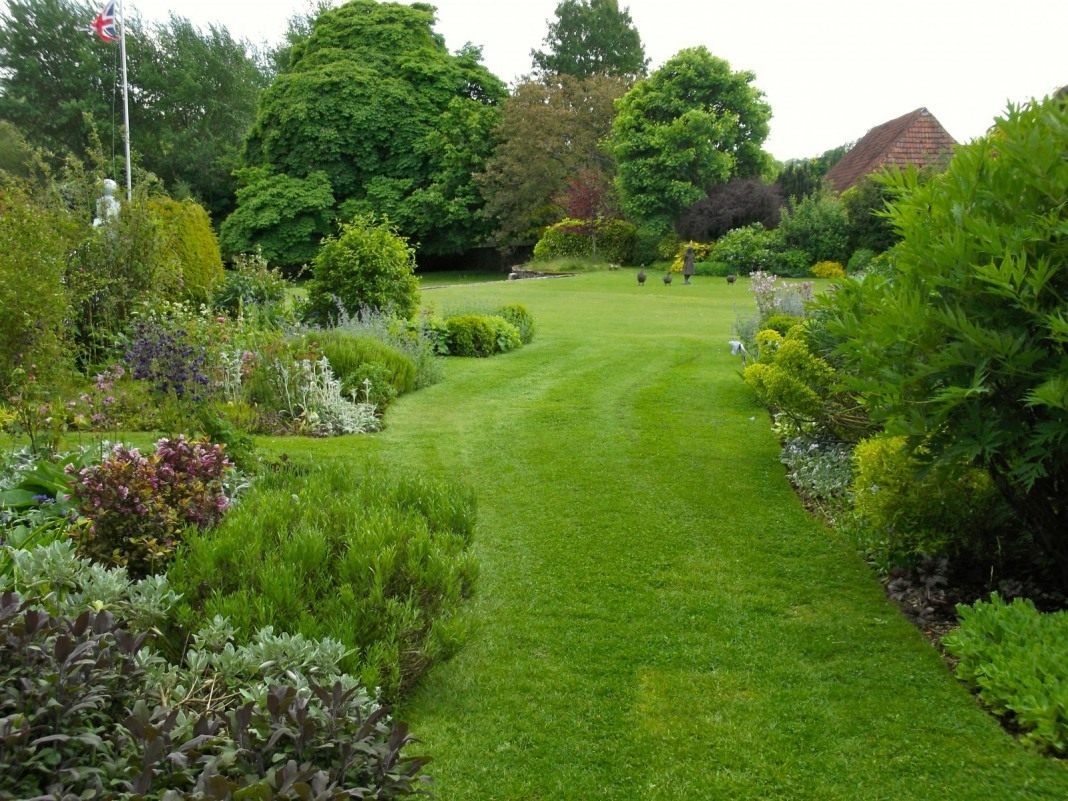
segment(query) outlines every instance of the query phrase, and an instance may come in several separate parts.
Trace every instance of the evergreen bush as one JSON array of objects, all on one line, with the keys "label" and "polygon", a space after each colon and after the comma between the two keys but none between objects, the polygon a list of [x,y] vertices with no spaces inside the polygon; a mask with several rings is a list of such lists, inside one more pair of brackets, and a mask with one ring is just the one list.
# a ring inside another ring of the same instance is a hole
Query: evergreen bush
[{"label": "evergreen bush", "polygon": [[216,286],[223,280],[224,274],[218,241],[206,210],[192,199],[178,201],[167,197],[157,197],[149,200],[149,207],[160,228],[161,247],[170,252],[177,260],[182,279],[182,293],[184,297],[198,303],[206,303],[211,297]]}]

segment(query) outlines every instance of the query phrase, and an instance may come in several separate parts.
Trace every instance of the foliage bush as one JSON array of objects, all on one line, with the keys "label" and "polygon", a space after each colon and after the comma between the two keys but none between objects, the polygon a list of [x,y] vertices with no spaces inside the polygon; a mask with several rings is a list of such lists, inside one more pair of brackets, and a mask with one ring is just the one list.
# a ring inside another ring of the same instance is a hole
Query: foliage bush
[{"label": "foliage bush", "polygon": [[521,346],[522,342],[519,330],[514,325],[503,318],[495,315],[466,314],[448,318],[445,322],[448,335],[448,354],[455,356],[486,357],[516,349]]},{"label": "foliage bush", "polygon": [[369,215],[358,217],[343,226],[339,236],[326,238],[313,264],[313,277],[308,284],[309,315],[321,323],[336,323],[341,312],[356,317],[366,308],[406,319],[411,317],[418,307],[419,285],[415,275],[414,251],[388,222],[380,222]]},{"label": "foliage bush", "polygon": [[757,223],[770,230],[778,226],[783,199],[777,184],[764,184],[759,178],[745,178],[732,180],[711,189],[706,197],[682,212],[675,227],[681,238],[705,242],[712,242],[731,230]]},{"label": "foliage bush", "polygon": [[442,379],[442,369],[437,356],[446,354],[444,321],[425,311],[416,318],[403,320],[369,310],[365,310],[357,317],[344,316],[339,320],[338,329],[354,335],[373,338],[405,354],[415,365],[415,377],[413,390],[432,385]]},{"label": "foliage bush", "polygon": [[789,438],[784,441],[780,457],[781,462],[786,466],[788,477],[801,496],[810,502],[820,504],[825,511],[835,511],[846,507],[851,500],[853,479],[852,460],[853,447],[849,444],[820,438],[812,435],[803,435]]},{"label": "foliage bush", "polygon": [[496,314],[517,328],[522,345],[529,344],[533,339],[535,331],[535,323],[533,317],[523,304],[513,303],[504,306],[497,310]]},{"label": "foliage bush", "polygon": [[[148,631],[121,627],[109,611],[85,612],[75,619],[52,616],[21,601],[13,592],[0,597],[0,708],[4,713],[4,747],[0,750],[1,798],[165,797],[207,801],[241,796],[268,799],[306,799],[312,787],[317,798],[335,801],[368,792],[381,799],[407,797],[418,791],[423,760],[401,755],[411,740],[404,726],[390,720],[385,709],[371,704],[357,686],[294,686],[295,672],[272,686],[227,681],[224,672],[210,669],[204,653],[191,649],[185,655],[187,665],[169,664],[147,648]],[[181,677],[186,682],[165,695],[153,671]],[[189,701],[194,697],[208,699],[200,710]],[[230,646],[230,664],[243,657]]]},{"label": "foliage bush", "polygon": [[336,377],[326,356],[317,360],[307,359],[294,360],[290,355],[285,354],[264,363],[258,384],[251,389],[254,398],[258,389],[262,393],[258,397],[267,401],[268,409],[279,412],[282,422],[291,430],[315,436],[331,436],[372,432],[380,429],[377,409],[362,390],[354,388],[346,396],[341,380]]},{"label": "foliage bush", "polygon": [[278,271],[271,269],[261,254],[240,254],[234,257],[232,267],[225,271],[222,281],[216,286],[211,300],[214,308],[228,313],[233,316],[241,316],[253,307],[268,308],[284,300],[287,283]]},{"label": "foliage bush", "polygon": [[637,230],[632,224],[620,219],[600,219],[591,221],[567,218],[547,228],[533,249],[535,262],[570,257],[588,257],[601,259],[608,263],[625,264],[633,263],[636,248]]},{"label": "foliage bush", "polygon": [[67,336],[65,325],[71,314],[70,301],[64,277],[68,244],[62,233],[64,219],[34,203],[27,189],[5,179],[0,184],[0,397],[6,400],[14,385],[14,370],[31,371],[43,385],[52,386],[58,381],[69,361],[66,351]]},{"label": "foliage bush", "polygon": [[1040,613],[1030,600],[1018,598],[1007,604],[996,592],[986,602],[980,601],[971,606],[958,605],[959,627],[944,637],[942,642],[947,652],[957,659],[956,676],[977,692],[981,701],[996,714],[1005,718],[1022,733],[1023,740],[1041,750],[1059,756],[1068,755],[1068,612]]},{"label": "foliage bush", "polygon": [[816,278],[827,279],[837,279],[844,278],[846,274],[845,270],[841,263],[836,261],[822,261],[815,264],[811,267],[811,275]]},{"label": "foliage bush", "polygon": [[727,263],[716,261],[703,261],[695,263],[695,274],[710,277],[724,277],[731,274],[735,274]]},{"label": "foliage bush", "polygon": [[160,246],[176,258],[180,272],[183,296],[198,303],[204,303],[210,299],[215,288],[223,279],[223,268],[218,241],[206,210],[192,199],[178,201],[167,197],[154,197],[149,202],[150,212],[156,221],[160,231]]},{"label": "foliage bush", "polygon": [[471,494],[456,487],[415,478],[392,475],[378,467],[327,463],[314,466],[292,465],[261,478],[242,503],[210,534],[192,535],[169,572],[173,585],[187,598],[190,619],[204,621],[219,613],[231,619],[239,632],[250,633],[268,624],[283,632],[338,639],[350,650],[342,665],[369,687],[380,687],[386,697],[392,697],[415,681],[429,665],[453,652],[460,632],[456,617],[460,601],[469,593],[476,572],[468,547],[474,529],[474,507]]},{"label": "foliage bush", "polygon": [[909,565],[926,556],[946,556],[968,559],[972,554],[985,552],[996,542],[997,526],[1004,516],[999,494],[987,474],[980,470],[937,470],[920,474],[918,458],[912,455],[904,437],[880,435],[858,443],[854,453],[854,506],[866,532],[863,547],[882,565]]},{"label": "foliage bush", "polygon": [[403,394],[416,388],[416,365],[405,353],[371,336],[351,334],[342,329],[328,329],[305,334],[297,344],[298,351],[325,356],[335,375],[342,383],[343,392],[347,394],[361,386],[362,379],[355,376],[364,365],[376,365],[382,368],[384,376],[396,394]]},{"label": "foliage bush", "polygon": [[670,268],[672,272],[679,273],[683,272],[686,253],[688,249],[692,249],[694,254],[695,268],[697,262],[706,262],[709,258],[713,247],[712,243],[690,241],[680,243],[676,251]]},{"label": "foliage bush", "polygon": [[869,175],[862,178],[840,197],[848,221],[847,236],[849,250],[868,249],[875,253],[886,251],[896,243],[899,238],[885,212],[889,203],[894,200],[894,193],[888,184],[881,182],[874,176]]},{"label": "foliage bush", "polygon": [[807,266],[822,261],[846,262],[848,254],[848,218],[842,203],[838,198],[826,193],[819,193],[801,199],[783,212],[778,228],[785,248],[803,251],[807,257]]},{"label": "foliage bush", "polygon": [[746,227],[734,229],[723,235],[716,243],[710,254],[710,259],[727,265],[732,272],[741,275],[747,275],[755,271],[772,271],[776,259],[775,252],[778,248],[778,235],[767,231],[758,223]]},{"label": "foliage bush", "polygon": [[[1052,98],[1010,110],[983,138],[957,149],[946,173],[923,183],[913,170],[887,178],[902,196],[891,208],[891,219],[902,240],[894,249],[892,281],[865,279],[861,288],[839,293],[828,301],[841,342],[840,357],[876,421],[908,438],[908,449],[920,459],[965,477],[972,466],[988,472],[1017,517],[1011,528],[1002,532],[1002,544],[1034,537],[1040,556],[1057,561],[1063,578],[1068,576],[1068,538],[1063,535],[1068,512],[1068,239],[1063,235],[1068,218],[1063,189],[1068,183],[1068,103]],[[996,561],[996,551],[981,555]]]},{"label": "foliage bush", "polygon": [[877,254],[873,250],[865,248],[859,248],[852,253],[846,266],[846,272],[851,275],[864,271],[871,265]]},{"label": "foliage bush", "polygon": [[71,491],[80,513],[88,522],[73,531],[80,552],[104,564],[125,566],[135,578],[156,572],[169,560],[180,543],[185,529],[191,526],[206,528],[216,524],[230,504],[222,486],[226,473],[232,466],[220,446],[180,438],[174,439],[160,438],[152,455],[142,455],[138,449],[119,444],[98,464],[71,470],[72,478]]}]

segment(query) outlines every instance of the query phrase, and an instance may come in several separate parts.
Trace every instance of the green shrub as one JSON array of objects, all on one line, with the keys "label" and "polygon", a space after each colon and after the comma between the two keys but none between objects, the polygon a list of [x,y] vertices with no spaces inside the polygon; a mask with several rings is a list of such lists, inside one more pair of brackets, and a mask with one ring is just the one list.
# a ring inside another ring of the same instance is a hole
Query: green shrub
[{"label": "green shrub", "polygon": [[847,273],[854,274],[866,270],[876,257],[875,251],[865,248],[860,248],[853,252],[846,266]]},{"label": "green shrub", "polygon": [[343,312],[350,316],[358,316],[368,309],[382,312],[406,319],[412,316],[418,307],[419,283],[415,276],[414,251],[388,222],[379,222],[372,216],[357,216],[352,222],[344,225],[338,237],[327,237],[313,263],[313,278],[308,284],[309,315],[320,323],[335,323]]},{"label": "green shrub", "polygon": [[223,266],[218,242],[207,211],[195,201],[187,199],[180,201],[165,197],[154,197],[149,202],[149,208],[160,229],[161,247],[170,252],[177,260],[182,280],[182,294],[190,300],[204,304],[210,299],[215,288],[224,278]]},{"label": "green shrub", "polygon": [[[1068,204],[1064,203],[1068,176],[1068,102],[1049,97],[1021,108],[1011,108],[986,136],[957,149],[946,172],[925,182],[912,170],[886,178],[901,196],[888,211],[901,240],[894,248],[892,281],[863,281],[871,290],[863,305],[852,304],[849,292],[833,301],[842,304],[837,319],[843,336],[839,354],[877,422],[908,436],[911,451],[951,472],[976,467],[989,472],[1017,518],[1002,533],[1001,545],[1034,537],[1038,559],[1055,560],[1068,587],[1068,538],[1064,534],[1068,510],[1068,242]],[[997,549],[976,557],[997,559]]]},{"label": "green shrub", "polygon": [[807,266],[822,261],[844,262],[848,254],[848,230],[849,224],[844,207],[839,199],[831,195],[822,193],[803,198],[790,208],[784,210],[778,228],[785,248],[803,250],[807,257]]},{"label": "green shrub", "polygon": [[781,239],[775,231],[767,231],[759,222],[749,226],[732,230],[727,233],[716,242],[710,254],[710,259],[727,265],[730,271],[740,275],[746,275],[754,271],[775,272],[779,250],[781,249]]},{"label": "green shrub", "polygon": [[710,277],[725,277],[733,272],[727,263],[718,261],[701,261],[695,263],[695,274]]},{"label": "green shrub", "polygon": [[998,494],[988,475],[981,470],[921,472],[919,460],[911,454],[904,437],[880,435],[858,443],[854,452],[854,506],[866,532],[865,549],[883,565],[910,564],[925,556],[966,556],[988,546],[995,535],[997,523],[1002,516]]},{"label": "green shrub", "polygon": [[501,317],[494,315],[467,314],[448,318],[445,322],[448,333],[448,351],[450,355],[484,357],[509,351],[521,346],[522,342],[519,330],[511,323]]},{"label": "green shrub", "polygon": [[253,307],[268,307],[284,300],[287,283],[278,271],[271,269],[264,258],[258,254],[240,254],[234,257],[232,267],[226,270],[222,282],[216,286],[212,299],[212,305],[217,309],[235,316],[243,315]]},{"label": "green shrub", "polygon": [[455,650],[461,631],[456,617],[460,601],[470,593],[476,569],[468,548],[475,524],[473,495],[455,486],[391,474],[380,467],[328,462],[311,466],[294,464],[263,477],[217,529],[205,536],[193,535],[169,572],[172,585],[185,596],[189,621],[203,621],[221,613],[246,635],[264,626],[316,638],[332,637],[351,649],[342,665],[369,687],[380,687],[387,698],[394,698],[435,662]]},{"label": "green shrub", "polygon": [[630,264],[634,258],[637,235],[636,228],[625,220],[613,219],[590,221],[567,218],[547,228],[534,247],[534,260],[542,261],[571,257],[594,257],[611,263]]},{"label": "green shrub", "polygon": [[535,329],[534,319],[525,306],[517,303],[507,305],[499,309],[496,314],[516,327],[519,333],[521,344],[528,344],[533,340]]},{"label": "green shrub", "polygon": [[65,324],[72,314],[64,274],[68,246],[62,234],[63,218],[35,205],[26,191],[14,183],[0,183],[0,397],[6,399],[14,386],[15,370],[19,368],[34,375],[37,382],[46,387],[55,384],[67,362]]},{"label": "green shrub", "polygon": [[957,605],[961,625],[942,640],[944,648],[958,660],[956,675],[978,693],[980,699],[996,714],[1005,718],[1022,733],[1022,738],[1039,749],[1062,757],[1068,755],[1068,612],[1040,613],[1031,601],[1017,598],[1007,605],[995,592],[988,602],[979,601],[972,606]]},{"label": "green shrub", "polygon": [[841,263],[836,261],[822,261],[815,264],[811,267],[811,275],[816,278],[829,279],[840,279],[845,277],[845,270]]},{"label": "green shrub", "polygon": [[763,328],[772,330],[777,332],[784,337],[795,326],[802,322],[804,318],[787,314],[770,314],[762,323]]},{"label": "green shrub", "polygon": [[350,334],[340,329],[330,329],[307,334],[297,344],[298,355],[304,358],[314,355],[326,356],[336,377],[341,380],[344,394],[348,394],[353,389],[361,390],[360,384],[366,375],[357,375],[365,365],[376,365],[382,368],[382,374],[391,385],[397,396],[416,389],[416,366],[412,359],[398,349],[370,336]]}]

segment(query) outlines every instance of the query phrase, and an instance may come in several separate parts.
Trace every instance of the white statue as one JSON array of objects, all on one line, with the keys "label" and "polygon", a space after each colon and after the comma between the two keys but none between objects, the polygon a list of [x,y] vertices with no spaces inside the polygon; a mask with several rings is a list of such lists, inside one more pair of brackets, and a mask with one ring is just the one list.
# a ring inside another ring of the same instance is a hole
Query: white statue
[{"label": "white statue", "polygon": [[121,207],[120,202],[113,196],[118,186],[114,180],[106,178],[103,182],[103,194],[97,201],[97,215],[93,221],[93,226],[97,227],[111,222],[117,218]]}]

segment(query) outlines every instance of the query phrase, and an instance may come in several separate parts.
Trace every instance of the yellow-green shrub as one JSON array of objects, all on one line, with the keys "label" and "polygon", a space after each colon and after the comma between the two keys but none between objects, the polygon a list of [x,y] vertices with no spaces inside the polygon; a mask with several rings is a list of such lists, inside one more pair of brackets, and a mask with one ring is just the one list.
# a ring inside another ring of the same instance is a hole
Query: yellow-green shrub
[{"label": "yellow-green shrub", "polygon": [[923,473],[919,459],[910,451],[905,437],[881,435],[859,442],[854,451],[854,507],[865,531],[865,546],[874,554],[889,563],[904,561],[923,555],[953,555],[969,553],[975,544],[988,535],[999,516],[1000,497],[988,474],[981,470],[966,468],[951,472],[945,469],[932,469]]},{"label": "yellow-green shrub", "polygon": [[679,243],[671,267],[671,272],[681,273],[684,267],[685,255],[688,248],[693,250],[695,263],[709,261],[714,243],[707,243],[692,241]]},{"label": "yellow-green shrub", "polygon": [[835,261],[826,260],[815,263],[811,269],[811,275],[816,278],[831,279],[837,279],[844,278],[846,273],[842,263]]},{"label": "yellow-green shrub", "polygon": [[197,302],[207,302],[215,287],[225,278],[219,245],[208,214],[204,208],[194,201],[188,199],[180,201],[165,197],[157,197],[150,201],[151,212],[160,229],[159,233],[163,248],[177,260],[181,272],[183,293],[186,297]]}]

